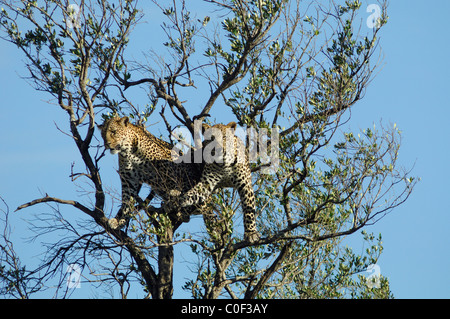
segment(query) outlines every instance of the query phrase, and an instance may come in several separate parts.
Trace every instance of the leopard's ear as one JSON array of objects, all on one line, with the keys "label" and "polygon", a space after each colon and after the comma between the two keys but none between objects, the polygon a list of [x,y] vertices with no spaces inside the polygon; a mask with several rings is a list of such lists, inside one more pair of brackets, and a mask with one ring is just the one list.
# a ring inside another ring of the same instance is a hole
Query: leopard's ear
[{"label": "leopard's ear", "polygon": [[229,128],[235,129],[237,125],[236,122],[233,121],[233,122],[228,123],[227,126]]},{"label": "leopard's ear", "polygon": [[128,126],[129,122],[129,118],[125,116],[126,117],[121,118],[120,120],[120,124],[124,126]]},{"label": "leopard's ear", "polygon": [[204,134],[206,130],[208,130],[211,126],[205,123],[202,123],[202,134]]}]

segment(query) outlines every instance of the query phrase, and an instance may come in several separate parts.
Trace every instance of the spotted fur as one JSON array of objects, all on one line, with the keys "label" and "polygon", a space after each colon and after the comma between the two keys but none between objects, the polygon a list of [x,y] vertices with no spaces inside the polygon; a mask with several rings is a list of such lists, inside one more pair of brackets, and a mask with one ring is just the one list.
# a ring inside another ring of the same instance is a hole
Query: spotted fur
[{"label": "spotted fur", "polygon": [[[119,153],[119,171],[122,187],[122,205],[116,217],[109,220],[111,228],[119,228],[124,226],[129,218],[135,202],[143,202],[138,195],[143,183],[149,184],[153,191],[165,201],[165,211],[176,210],[183,221],[189,220],[189,214],[204,213],[206,207],[214,190],[223,187],[232,187],[238,190],[244,213],[244,219],[245,239],[251,242],[256,241],[259,236],[256,230],[255,213],[255,201],[252,187],[249,163],[244,151],[244,146],[241,140],[233,135],[231,144],[234,151],[227,151],[227,145],[223,150],[223,160],[220,164],[216,162],[188,163],[175,163],[172,159],[172,146],[168,143],[155,137],[143,128],[130,123],[128,117],[119,118],[115,117],[105,121],[103,125],[99,126],[106,148],[114,154]],[[226,129],[233,128],[237,125],[233,122],[226,125],[220,124],[210,127],[225,133]],[[206,131],[210,126],[203,125]],[[213,145],[206,142],[205,147]],[[224,141],[227,134],[223,134]]]}]

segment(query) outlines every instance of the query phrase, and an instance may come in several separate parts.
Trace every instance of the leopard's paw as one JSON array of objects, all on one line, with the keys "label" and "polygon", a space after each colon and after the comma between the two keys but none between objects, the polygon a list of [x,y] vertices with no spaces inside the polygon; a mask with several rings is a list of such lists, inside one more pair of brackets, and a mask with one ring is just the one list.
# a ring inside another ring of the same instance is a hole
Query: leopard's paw
[{"label": "leopard's paw", "polygon": [[246,232],[244,235],[244,240],[250,243],[254,243],[259,240],[260,236],[260,235],[257,231],[254,231],[250,232]]},{"label": "leopard's paw", "polygon": [[121,219],[119,220],[116,218],[112,218],[108,220],[108,224],[110,228],[116,230],[121,228],[126,224],[126,220],[125,219]]}]

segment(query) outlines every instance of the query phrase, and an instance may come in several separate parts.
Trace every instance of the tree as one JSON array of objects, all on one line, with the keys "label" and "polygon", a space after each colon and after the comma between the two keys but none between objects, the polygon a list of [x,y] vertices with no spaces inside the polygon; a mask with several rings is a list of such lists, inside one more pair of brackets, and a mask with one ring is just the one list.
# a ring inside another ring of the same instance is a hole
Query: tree
[{"label": "tree", "polygon": [[[132,284],[141,285],[148,298],[172,298],[173,292],[174,248],[187,244],[197,257],[192,276],[183,287],[195,298],[217,298],[223,295],[234,298],[298,298],[391,297],[388,280],[382,276],[376,289],[359,274],[376,262],[382,250],[381,237],[362,232],[369,247],[361,256],[340,245],[344,238],[374,223],[405,201],[413,190],[416,180],[397,164],[401,132],[396,128],[369,128],[359,133],[338,131],[351,119],[350,111],[363,96],[379,64],[378,34],[387,21],[386,4],[380,2],[381,14],[371,30],[363,28],[358,17],[362,4],[359,0],[321,3],[315,1],[207,0],[203,4],[210,7],[208,16],[195,17],[184,0],[175,0],[166,6],[153,2],[165,17],[162,27],[166,37],[164,55],[159,45],[145,53],[146,61],[134,61],[129,51],[131,34],[144,16],[137,1],[125,0],[66,1],[62,0],[28,1],[1,0],[0,25],[3,39],[12,43],[24,54],[32,87],[50,95],[67,115],[70,136],[84,164],[70,175],[73,181],[86,180],[92,188],[88,200],[58,198],[56,193],[22,204],[17,210],[46,202],[57,217],[41,216],[47,227],[37,227],[38,236],[47,232],[66,231],[64,238],[49,245],[45,261],[36,269],[18,268],[12,245],[2,245],[2,268],[0,277],[5,293],[23,297],[42,288],[59,272],[57,295],[68,295],[66,267],[69,263],[88,269],[99,286],[112,285],[125,298]],[[151,192],[145,205],[136,205],[135,217],[127,228],[115,231],[108,226],[108,218],[115,215],[115,209],[108,210],[107,202],[118,195],[103,184],[100,169],[105,152],[94,126],[112,114],[126,115],[140,124],[162,118],[171,143],[175,143],[172,132],[178,127],[186,128],[191,136],[195,135],[195,121],[211,121],[225,110],[240,125],[266,134],[255,143],[257,149],[274,145],[269,156],[280,160],[271,162],[261,156],[253,158],[252,168],[261,238],[255,243],[244,242],[239,231],[239,202],[235,192],[228,189],[218,190],[213,199],[215,218],[205,220],[206,231],[195,232],[179,231],[181,224],[164,214]],[[66,205],[76,209],[86,221],[73,225],[63,216]],[[134,101],[136,90],[132,88],[142,88],[148,99],[144,107]],[[19,283],[31,282],[28,290]],[[3,240],[9,243],[6,231]]]}]

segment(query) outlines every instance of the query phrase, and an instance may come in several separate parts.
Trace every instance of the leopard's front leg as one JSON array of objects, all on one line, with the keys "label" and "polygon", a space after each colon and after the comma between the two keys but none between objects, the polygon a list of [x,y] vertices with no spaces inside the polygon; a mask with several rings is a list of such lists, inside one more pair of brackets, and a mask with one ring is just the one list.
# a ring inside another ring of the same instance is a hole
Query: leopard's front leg
[{"label": "leopard's front leg", "polygon": [[193,206],[200,206],[204,207],[208,202],[214,190],[219,183],[222,179],[222,175],[216,171],[212,171],[211,172],[209,168],[205,168],[200,181],[178,199],[178,205],[183,208]]},{"label": "leopard's front leg", "polygon": [[123,172],[119,175],[121,176],[122,192],[122,203],[121,207],[115,217],[108,220],[108,225],[113,229],[119,229],[125,226],[131,217],[131,213],[134,209],[135,202],[141,200],[138,195],[140,189],[143,184],[138,181],[128,181],[129,177],[127,176],[127,172]]},{"label": "leopard's front leg", "polygon": [[207,168],[206,168],[197,184],[196,184],[183,193],[179,191],[169,192],[169,197],[164,206],[165,211],[169,214],[175,213],[182,222],[188,222],[190,219],[190,215],[199,213],[202,214],[207,208],[210,196],[221,179],[220,174],[214,174]]},{"label": "leopard's front leg", "polygon": [[243,211],[244,231],[244,239],[249,242],[252,243],[256,242],[260,237],[256,227],[256,212],[255,197],[251,181],[251,173],[248,164],[236,164],[236,171],[240,172],[239,174],[235,174],[234,183],[234,188],[238,190],[239,195]]}]

